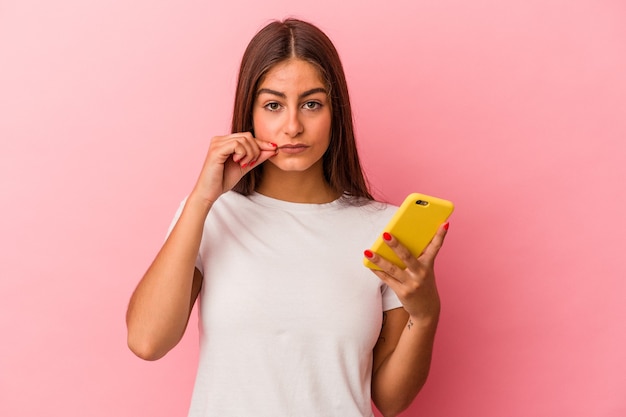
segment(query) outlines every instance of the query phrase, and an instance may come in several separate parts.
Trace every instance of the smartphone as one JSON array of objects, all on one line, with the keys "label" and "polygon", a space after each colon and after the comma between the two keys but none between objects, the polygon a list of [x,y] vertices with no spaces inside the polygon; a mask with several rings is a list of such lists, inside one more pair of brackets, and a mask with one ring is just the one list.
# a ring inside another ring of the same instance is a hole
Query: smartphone
[{"label": "smartphone", "polygon": [[[452,202],[438,198],[418,193],[409,194],[391,219],[382,233],[371,247],[371,251],[376,253],[403,269],[406,267],[391,248],[386,245],[382,237],[383,232],[389,232],[415,256],[419,256],[430,242],[441,225],[445,223],[454,210],[454,206]],[[366,267],[376,270],[381,269],[366,258],[362,261]]]}]

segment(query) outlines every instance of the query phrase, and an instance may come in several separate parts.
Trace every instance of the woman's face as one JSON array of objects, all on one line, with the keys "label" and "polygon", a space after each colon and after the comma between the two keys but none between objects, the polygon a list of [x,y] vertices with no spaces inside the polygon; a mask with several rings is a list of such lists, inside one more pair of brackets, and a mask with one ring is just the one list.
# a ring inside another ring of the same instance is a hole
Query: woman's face
[{"label": "woman's face", "polygon": [[276,65],[270,69],[258,87],[257,94],[253,107],[253,117],[254,133],[257,138],[278,144],[278,154],[267,161],[283,171],[305,171],[311,168],[322,170],[322,157],[329,145],[331,129],[331,107],[327,89],[318,71],[311,63],[298,59],[290,59]]}]

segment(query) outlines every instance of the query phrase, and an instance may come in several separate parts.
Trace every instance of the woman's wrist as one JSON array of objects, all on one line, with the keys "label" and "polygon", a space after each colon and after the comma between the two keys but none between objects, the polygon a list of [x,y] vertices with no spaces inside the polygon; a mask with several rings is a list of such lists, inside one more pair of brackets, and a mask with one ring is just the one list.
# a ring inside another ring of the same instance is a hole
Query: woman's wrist
[{"label": "woman's wrist", "polygon": [[186,206],[193,207],[194,209],[198,209],[207,213],[210,209],[219,196],[215,199],[211,199],[201,195],[194,189],[189,195],[186,202]]},{"label": "woman's wrist", "polygon": [[410,315],[407,321],[407,327],[410,331],[413,327],[420,328],[425,330],[430,329],[436,329],[438,324],[440,314],[438,312],[433,314],[427,315]]}]

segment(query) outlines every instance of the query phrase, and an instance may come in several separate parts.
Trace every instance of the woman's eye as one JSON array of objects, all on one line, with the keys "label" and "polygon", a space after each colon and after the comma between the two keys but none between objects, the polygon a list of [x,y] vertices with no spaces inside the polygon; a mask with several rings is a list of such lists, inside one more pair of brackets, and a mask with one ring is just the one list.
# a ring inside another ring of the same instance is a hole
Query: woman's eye
[{"label": "woman's eye", "polygon": [[321,107],[321,104],[317,102],[311,101],[304,103],[304,108],[308,110],[316,110]]},{"label": "woman's eye", "polygon": [[271,102],[265,105],[266,108],[271,111],[276,111],[280,109],[280,104],[275,102]]}]

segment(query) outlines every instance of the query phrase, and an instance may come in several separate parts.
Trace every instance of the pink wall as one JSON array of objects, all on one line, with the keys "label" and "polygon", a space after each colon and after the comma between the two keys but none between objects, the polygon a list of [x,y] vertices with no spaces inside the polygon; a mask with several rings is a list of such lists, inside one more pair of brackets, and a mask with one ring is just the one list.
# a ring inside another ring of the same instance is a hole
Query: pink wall
[{"label": "pink wall", "polygon": [[162,361],[145,364],[125,348],[124,313],[128,297],[159,246],[175,208],[194,183],[209,137],[227,132],[236,67],[247,41],[268,19],[295,15],[315,21],[336,41],[348,74],[364,161],[377,193],[396,203],[408,192],[419,191],[453,199],[458,206],[437,268],[444,307],[431,378],[407,416],[512,417],[521,416],[626,416],[626,269],[624,265],[626,148],[626,5],[622,0],[472,1],[455,0],[376,2],[322,0],[315,2],[271,1],[177,2],[172,0],[100,1],[3,0],[0,4],[0,205],[0,416],[184,416],[193,384],[197,339],[194,321],[181,345]]}]

